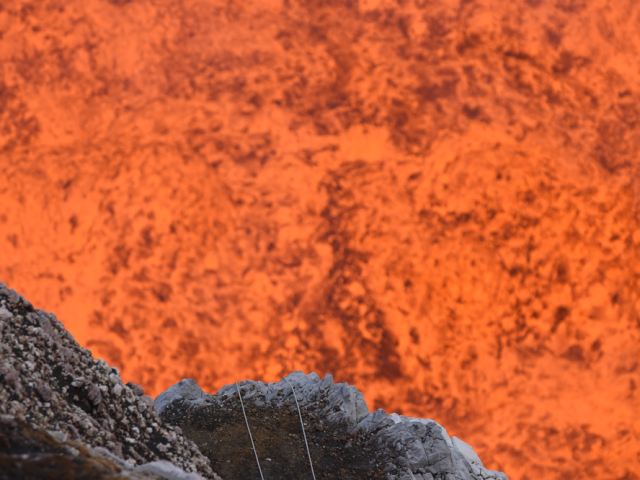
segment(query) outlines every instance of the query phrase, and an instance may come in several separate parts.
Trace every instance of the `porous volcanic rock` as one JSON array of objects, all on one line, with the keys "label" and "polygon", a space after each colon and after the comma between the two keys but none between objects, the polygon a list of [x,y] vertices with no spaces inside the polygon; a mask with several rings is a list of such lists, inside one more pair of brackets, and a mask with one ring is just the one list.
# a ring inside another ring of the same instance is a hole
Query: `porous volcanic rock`
[{"label": "porous volcanic rock", "polygon": [[93,358],[90,351],[80,346],[53,314],[37,309],[15,291],[0,282],[0,425],[0,478],[167,478],[176,480],[219,479],[210,468],[208,459],[202,455],[194,443],[184,437],[179,427],[168,425],[159,418],[151,397],[145,395],[142,387],[132,383],[124,384],[117,368],[111,367],[103,360]]},{"label": "porous volcanic rock", "polygon": [[[307,478],[310,472],[309,455],[316,475],[322,478],[386,478],[390,480],[508,480],[505,473],[487,470],[471,446],[456,437],[450,438],[445,428],[433,420],[388,414],[382,408],[370,413],[362,393],[346,383],[335,384],[330,373],[322,379],[315,373],[306,374],[297,370],[275,384],[249,380],[223,387],[214,395],[205,393],[193,379],[184,379],[156,397],[155,405],[162,418],[169,422],[181,424],[186,436],[191,438],[214,463],[214,468],[228,479],[258,478],[257,463],[252,460],[256,453],[267,478]],[[305,435],[299,436],[301,426],[298,419],[298,404],[305,427]],[[254,455],[246,428],[248,423],[256,449]],[[224,446],[233,442],[235,449],[224,452]],[[206,445],[223,445],[207,451]],[[239,404],[238,391],[242,394],[243,408]],[[223,452],[230,458],[220,458]],[[310,450],[305,451],[305,442]]]}]

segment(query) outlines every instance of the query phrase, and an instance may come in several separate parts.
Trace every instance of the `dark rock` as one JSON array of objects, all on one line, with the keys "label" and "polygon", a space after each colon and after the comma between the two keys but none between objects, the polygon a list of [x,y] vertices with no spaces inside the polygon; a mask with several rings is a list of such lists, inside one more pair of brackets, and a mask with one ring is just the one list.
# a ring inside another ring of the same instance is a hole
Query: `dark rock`
[{"label": "dark rock", "polygon": [[89,399],[92,403],[95,406],[99,405],[102,399],[102,395],[100,390],[97,385],[94,384],[89,387],[88,395],[87,395]]},{"label": "dark rock", "polygon": [[[156,407],[166,421],[179,424],[187,436],[191,438],[211,460],[217,470],[229,480],[244,478],[251,466],[218,463],[218,451],[205,448],[212,442],[228,442],[229,431],[242,437],[247,435],[242,414],[233,409],[239,404],[238,387],[247,413],[251,412],[250,424],[257,451],[266,451],[272,460],[266,468],[273,469],[270,476],[286,478],[291,472],[306,468],[305,458],[298,453],[300,442],[294,443],[286,456],[278,453],[286,450],[287,439],[298,439],[301,427],[298,418],[296,399],[304,419],[319,418],[318,423],[311,428],[306,424],[305,432],[312,458],[318,461],[317,470],[331,478],[351,479],[368,478],[383,475],[390,480],[508,480],[504,473],[486,470],[471,447],[455,437],[451,439],[444,428],[433,420],[413,418],[387,413],[380,409],[370,414],[363,396],[355,387],[347,384],[335,384],[329,373],[322,380],[315,372],[307,375],[298,370],[276,383],[255,382],[250,380],[223,387],[214,395],[204,393],[194,380],[184,379],[156,397]],[[244,452],[246,439],[239,439],[236,447]],[[296,467],[278,469],[278,463],[288,466],[292,461]],[[272,444],[274,432],[281,445]],[[234,455],[234,450],[224,452],[227,457]],[[351,473],[353,465],[357,465],[357,474]],[[327,442],[332,445],[327,454]]]},{"label": "dark rock", "polygon": [[125,478],[130,480],[157,479],[194,480],[201,479],[198,475],[188,474],[166,461],[154,461],[134,468],[117,455],[102,447],[93,448],[87,444],[71,440],[63,432],[52,430],[44,431],[35,429],[26,422],[13,416],[1,415],[0,420],[0,480],[60,478],[81,480],[90,478],[95,480]]},{"label": "dark rock", "polygon": [[[172,427],[159,419],[151,397],[145,396],[142,387],[134,384],[124,385],[118,371],[102,360],[93,358],[90,351],[78,345],[53,314],[32,307],[23,297],[0,283],[0,411],[4,423],[0,430],[0,478],[57,478],[64,473],[65,478],[117,478],[154,478],[194,479],[199,478],[219,478],[211,469],[207,458],[201,454],[193,443],[184,437],[177,439]],[[174,435],[171,449],[163,452],[156,448],[157,438]],[[31,465],[33,476],[24,470],[25,460]],[[62,448],[53,442],[64,439]],[[150,433],[146,428],[151,424],[155,425]],[[104,455],[112,459],[105,464]],[[58,432],[49,435],[42,432]]]},{"label": "dark rock", "polygon": [[37,389],[38,393],[44,402],[48,402],[52,399],[53,393],[52,389],[48,386],[44,384],[41,384]]},{"label": "dark rock", "polygon": [[128,381],[127,385],[133,392],[136,396],[140,397],[140,396],[144,395],[144,391],[143,387],[134,383]]}]

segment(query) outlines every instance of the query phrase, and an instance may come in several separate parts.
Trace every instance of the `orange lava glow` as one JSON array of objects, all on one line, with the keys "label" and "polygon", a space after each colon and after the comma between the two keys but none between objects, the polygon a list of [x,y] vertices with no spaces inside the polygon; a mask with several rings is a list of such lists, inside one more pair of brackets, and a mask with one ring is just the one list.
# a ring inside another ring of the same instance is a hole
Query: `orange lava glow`
[{"label": "orange lava glow", "polygon": [[3,0],[0,4],[0,278],[39,308],[54,312],[79,341],[154,396],[184,377],[196,379],[207,392],[241,379],[272,381],[293,370],[327,372],[362,389],[370,408],[434,419],[475,448],[488,468],[504,471],[511,480],[558,479],[640,480],[640,2],[633,0]]}]

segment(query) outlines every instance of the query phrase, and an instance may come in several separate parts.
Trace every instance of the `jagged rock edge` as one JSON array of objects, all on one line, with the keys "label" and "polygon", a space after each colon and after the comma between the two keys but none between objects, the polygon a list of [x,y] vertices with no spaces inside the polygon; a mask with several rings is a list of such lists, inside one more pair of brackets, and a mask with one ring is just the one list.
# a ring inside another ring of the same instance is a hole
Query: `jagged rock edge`
[{"label": "jagged rock edge", "polygon": [[[385,472],[389,480],[509,480],[504,473],[486,469],[472,447],[456,437],[450,438],[445,428],[433,420],[403,416],[393,413],[388,415],[382,408],[370,413],[362,392],[347,383],[335,384],[331,374],[326,374],[323,380],[314,372],[306,375],[300,370],[288,375],[278,382],[268,383],[250,380],[239,382],[243,402],[259,408],[268,403],[276,407],[296,408],[290,383],[295,387],[298,402],[301,408],[309,405],[322,406],[318,414],[325,424],[346,424],[352,432],[371,436],[372,442],[385,452],[395,448],[397,455],[394,461],[389,460],[385,465]],[[183,408],[194,409],[208,405],[221,405],[238,396],[236,384],[225,385],[214,394],[205,393],[194,379],[183,379],[159,395],[154,402],[159,415],[172,403],[179,402]]]}]

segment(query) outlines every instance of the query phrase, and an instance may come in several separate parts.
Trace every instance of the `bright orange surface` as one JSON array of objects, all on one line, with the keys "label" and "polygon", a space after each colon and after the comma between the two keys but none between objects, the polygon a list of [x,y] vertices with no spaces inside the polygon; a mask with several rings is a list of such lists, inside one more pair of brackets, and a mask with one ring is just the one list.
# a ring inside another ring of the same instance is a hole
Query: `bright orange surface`
[{"label": "bright orange surface", "polygon": [[26,296],[35,306],[55,313],[79,341],[154,396],[183,377],[195,378],[208,392],[240,379],[275,381],[290,370],[329,372],[363,390],[369,406],[437,420],[476,449],[488,468],[505,471],[510,479],[640,479],[640,228],[640,2],[633,0],[377,0],[35,0],[0,1],[0,279]]}]

